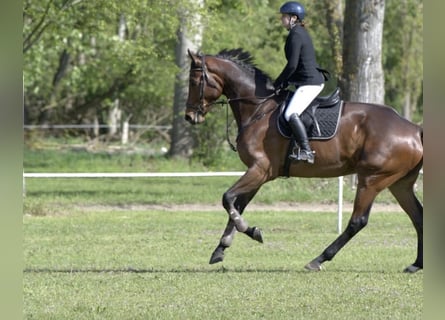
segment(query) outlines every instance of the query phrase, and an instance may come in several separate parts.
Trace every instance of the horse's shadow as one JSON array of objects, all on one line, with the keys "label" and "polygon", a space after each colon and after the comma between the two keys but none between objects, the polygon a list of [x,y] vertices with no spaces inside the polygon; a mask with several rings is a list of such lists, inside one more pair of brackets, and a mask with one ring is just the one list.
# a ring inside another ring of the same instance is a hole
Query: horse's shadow
[{"label": "horse's shadow", "polygon": [[344,269],[324,269],[318,272],[303,269],[277,268],[229,268],[222,266],[215,268],[194,268],[172,269],[140,268],[134,268],[130,267],[126,268],[72,268],[25,268],[22,273],[37,274],[41,273],[46,274],[71,274],[75,273],[110,274],[170,274],[174,273],[181,274],[209,274],[220,273],[251,274],[249,273],[264,274],[306,274],[329,273],[340,273],[369,274],[390,273],[399,274],[400,270],[376,270]]}]

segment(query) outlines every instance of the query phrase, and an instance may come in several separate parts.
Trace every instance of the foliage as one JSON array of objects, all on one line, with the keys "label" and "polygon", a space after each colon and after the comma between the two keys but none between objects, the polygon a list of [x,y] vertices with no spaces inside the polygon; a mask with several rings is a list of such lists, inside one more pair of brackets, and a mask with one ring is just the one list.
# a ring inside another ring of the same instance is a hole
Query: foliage
[{"label": "foliage", "polygon": [[[194,127],[193,132],[197,143],[193,154],[192,159],[200,162],[207,167],[219,167],[227,164],[226,160],[229,155],[233,156],[234,154],[231,149],[227,140],[234,145],[236,145],[237,130],[230,107],[227,105],[218,110],[214,110],[206,116],[206,121],[198,127]],[[237,160],[240,164],[241,160],[237,159]],[[227,108],[229,108],[228,112],[227,116]]]},{"label": "foliage", "polygon": [[400,271],[414,259],[416,243],[414,229],[404,213],[376,213],[366,228],[330,262],[326,263],[325,270],[316,274],[303,271],[303,266],[336,237],[334,218],[331,213],[286,212],[260,212],[248,216],[248,220],[263,228],[266,242],[261,245],[240,234],[235,237],[233,247],[227,250],[226,259],[223,264],[209,265],[208,259],[222,232],[227,217],[211,212],[134,211],[136,210],[77,212],[72,210],[65,215],[45,217],[24,217],[23,230],[24,237],[23,312],[25,319],[172,319],[180,317],[186,319],[380,319],[421,319],[423,307],[423,271],[410,276]]},{"label": "foliage", "polygon": [[[108,114],[118,98],[122,114],[122,120],[131,116],[131,122],[136,124],[171,125],[175,75],[179,72],[175,62],[175,50],[178,29],[182,27],[178,12],[199,10],[203,18],[204,34],[202,49],[205,53],[214,54],[225,48],[241,47],[251,52],[258,67],[275,78],[281,70],[285,62],[283,47],[286,31],[281,27],[278,10],[283,1],[274,0],[236,1],[208,0],[202,9],[195,8],[190,0],[172,1],[139,0],[109,1],[48,0],[41,2],[25,0],[23,33],[24,41],[24,88],[25,122],[29,124],[52,123],[92,123],[96,117],[100,124],[106,124]],[[400,111],[407,93],[411,93],[411,101],[416,113],[414,119],[419,122],[422,117],[422,61],[422,2],[418,0],[405,0],[402,5],[395,1],[387,1],[383,48],[387,101]],[[326,22],[323,1],[305,2],[307,14],[306,23],[314,41],[320,66],[335,71]],[[208,165],[223,157],[227,146],[224,141],[225,116],[220,112],[205,126],[195,130],[195,134],[201,136],[194,156]],[[120,38],[118,30],[124,25],[125,35]],[[326,90],[331,90],[336,81],[328,83]]]},{"label": "foliage", "polygon": [[[87,2],[67,1],[70,5],[64,10],[59,9],[57,1],[49,1],[48,27],[38,41],[34,43],[24,56],[25,61],[24,76],[25,104],[29,123],[36,123],[44,109],[54,111],[51,119],[53,123],[58,121],[66,123],[84,121],[92,122],[92,113],[104,121],[103,111],[110,107],[113,99],[120,98],[122,107],[127,116],[131,114],[141,123],[152,121],[160,118],[166,120],[163,114],[172,100],[172,84],[176,70],[174,63],[174,52],[171,48],[175,42],[175,32],[178,26],[175,7],[164,5],[151,6],[145,1],[101,1]],[[33,32],[42,17],[42,3],[28,2],[23,13],[25,17],[24,33],[25,37]],[[118,22],[122,16],[125,20],[126,35],[124,39],[120,39],[117,32]],[[59,61],[65,51],[69,58],[69,64],[64,71]],[[54,81],[56,75],[60,76],[60,84]],[[164,63],[152,63],[160,60]]]},{"label": "foliage", "polygon": [[401,112],[402,105],[407,104],[410,109],[408,115],[413,114],[413,120],[417,122],[422,122],[423,108],[422,94],[423,88],[423,58],[423,0],[405,0],[400,2],[394,1],[388,1],[387,4],[385,17],[384,36],[384,54],[385,86],[387,101]]}]

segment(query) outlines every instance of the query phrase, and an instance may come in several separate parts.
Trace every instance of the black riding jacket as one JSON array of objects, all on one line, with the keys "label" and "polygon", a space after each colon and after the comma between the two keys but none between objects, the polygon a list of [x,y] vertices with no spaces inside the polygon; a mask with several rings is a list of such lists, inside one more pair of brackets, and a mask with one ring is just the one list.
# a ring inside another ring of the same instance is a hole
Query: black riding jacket
[{"label": "black riding jacket", "polygon": [[297,24],[289,31],[284,48],[287,61],[287,63],[285,67],[274,83],[275,88],[286,87],[289,83],[293,83],[298,86],[305,85],[316,85],[324,83],[325,79],[316,61],[315,51],[313,45],[311,37],[305,27]]}]

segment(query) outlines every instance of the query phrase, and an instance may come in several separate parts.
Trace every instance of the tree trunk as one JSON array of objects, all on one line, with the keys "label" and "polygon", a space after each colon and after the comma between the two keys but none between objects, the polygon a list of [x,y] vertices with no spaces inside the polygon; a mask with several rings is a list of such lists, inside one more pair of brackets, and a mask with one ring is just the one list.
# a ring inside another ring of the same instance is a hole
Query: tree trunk
[{"label": "tree trunk", "polygon": [[112,106],[109,110],[108,115],[108,124],[109,128],[108,129],[108,137],[110,138],[117,134],[120,122],[122,115],[121,111],[119,107],[119,99],[115,99]]},{"label": "tree trunk", "polygon": [[[198,11],[194,10],[195,14],[181,10],[179,13],[181,17],[181,24],[178,33],[178,40],[176,48],[176,63],[179,68],[179,71],[176,77],[174,92],[173,120],[171,136],[172,135],[169,155],[175,157],[188,157],[192,154],[194,142],[191,134],[191,130],[184,120],[184,111],[188,90],[189,62],[187,50],[196,51],[201,46],[203,29]],[[194,5],[201,7],[203,4],[203,0],[193,0]]]},{"label": "tree trunk", "polygon": [[404,99],[403,103],[402,114],[406,119],[411,120],[412,116],[412,108],[411,97],[411,93],[407,90],[404,95]]},{"label": "tree trunk", "polygon": [[70,60],[70,55],[66,49],[64,49],[60,56],[58,68],[53,78],[53,83],[52,81],[53,89],[50,98],[49,105],[45,106],[39,115],[39,124],[44,125],[48,125],[52,121],[54,121],[53,116],[53,110],[57,105],[57,101],[59,90],[59,86],[60,82],[66,73],[69,66]]},{"label": "tree trunk", "polygon": [[[340,83],[344,100],[353,101],[379,103],[384,103],[385,90],[384,89],[384,77],[382,65],[382,50],[384,11],[385,0],[379,0],[373,1],[365,0],[346,0],[343,29],[343,73]],[[351,187],[355,189],[357,181],[356,174],[350,176]]]},{"label": "tree trunk", "polygon": [[[108,118],[109,122],[109,126],[108,137],[110,138],[114,136],[118,131],[119,126],[122,118],[122,112],[120,108],[120,103],[119,99],[116,98],[114,101],[112,106],[109,112],[109,116]],[[126,26],[126,22],[125,17],[122,13],[120,16],[118,28],[118,34],[119,40],[123,42],[125,40]]]},{"label": "tree trunk", "polygon": [[345,81],[345,88],[343,93],[345,100],[364,102],[380,103],[384,103],[384,77],[382,65],[382,44],[385,0],[379,0],[372,1],[366,0],[347,0],[345,10],[343,52],[343,77]]}]

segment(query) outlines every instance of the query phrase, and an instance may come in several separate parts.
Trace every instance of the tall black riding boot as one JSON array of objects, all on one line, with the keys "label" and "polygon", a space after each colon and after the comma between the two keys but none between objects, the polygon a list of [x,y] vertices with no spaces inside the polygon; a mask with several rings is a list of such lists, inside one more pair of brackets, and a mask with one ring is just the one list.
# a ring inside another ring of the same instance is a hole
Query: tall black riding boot
[{"label": "tall black riding boot", "polygon": [[307,161],[310,163],[314,163],[315,152],[311,150],[308,140],[306,129],[298,114],[295,113],[290,116],[289,121],[290,126],[292,130],[294,136],[299,146],[297,153],[294,152],[293,154],[289,155],[289,158],[293,160],[298,160]]}]

